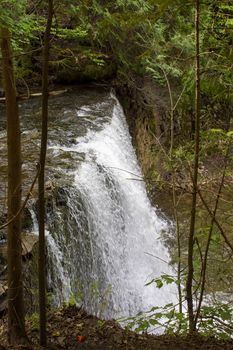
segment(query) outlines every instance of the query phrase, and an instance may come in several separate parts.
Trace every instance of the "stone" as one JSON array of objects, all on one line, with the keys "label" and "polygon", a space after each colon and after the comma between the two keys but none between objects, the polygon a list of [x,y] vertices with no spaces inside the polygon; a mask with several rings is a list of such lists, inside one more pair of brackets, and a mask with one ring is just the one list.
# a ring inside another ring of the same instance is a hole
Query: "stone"
[{"label": "stone", "polygon": [[[34,311],[34,305],[33,296],[31,291],[34,287],[34,283],[30,280],[37,275],[37,268],[32,267],[33,264],[30,263],[29,260],[37,260],[37,256],[35,257],[37,249],[36,248],[38,241],[38,236],[34,234],[30,233],[22,233],[22,258],[24,262],[23,266],[24,274],[28,278],[25,278],[24,282],[26,286],[25,292],[26,298],[26,308],[29,313]],[[6,264],[7,258],[7,243],[0,245],[0,254],[1,260],[5,263],[0,265],[1,270],[0,273],[0,317],[2,317],[6,311],[7,307],[7,268]]]}]

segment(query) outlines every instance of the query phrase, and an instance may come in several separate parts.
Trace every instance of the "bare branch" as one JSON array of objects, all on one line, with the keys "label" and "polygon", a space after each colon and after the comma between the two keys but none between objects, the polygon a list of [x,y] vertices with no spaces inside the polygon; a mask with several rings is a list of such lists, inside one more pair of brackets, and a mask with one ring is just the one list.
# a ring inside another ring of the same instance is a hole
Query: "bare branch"
[{"label": "bare branch", "polygon": [[32,194],[33,189],[35,184],[40,170],[39,171],[39,166],[35,177],[31,185],[29,190],[23,203],[21,207],[17,213],[8,221],[4,224],[0,226],[0,230],[4,229],[5,228],[14,221],[23,210],[25,207]]}]

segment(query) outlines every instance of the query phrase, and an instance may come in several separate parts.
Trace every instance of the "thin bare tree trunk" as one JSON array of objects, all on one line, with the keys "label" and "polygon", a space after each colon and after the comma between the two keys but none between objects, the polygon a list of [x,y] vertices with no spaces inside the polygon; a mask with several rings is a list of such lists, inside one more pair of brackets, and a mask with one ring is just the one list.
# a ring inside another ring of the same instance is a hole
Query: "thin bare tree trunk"
[{"label": "thin bare tree trunk", "polygon": [[196,327],[200,313],[204,294],[205,289],[206,279],[207,266],[209,249],[211,241],[214,226],[216,214],[218,209],[219,202],[222,190],[224,186],[224,183],[226,175],[227,165],[229,156],[230,148],[230,143],[229,143],[225,157],[224,162],[224,167],[218,191],[215,202],[215,205],[212,218],[211,219],[210,227],[207,240],[205,252],[203,260],[201,283],[200,293],[197,310],[196,309],[195,322],[195,327]]},{"label": "thin bare tree trunk", "polygon": [[195,30],[196,34],[196,85],[195,108],[196,112],[195,119],[195,156],[193,174],[193,182],[192,205],[191,212],[190,229],[188,243],[188,273],[186,285],[186,293],[188,309],[189,327],[189,333],[192,334],[196,329],[194,317],[193,302],[193,277],[194,273],[193,260],[193,252],[195,231],[196,215],[197,190],[198,188],[198,169],[199,163],[200,123],[200,52],[199,33],[200,11],[200,0],[196,0]]},{"label": "thin bare tree trunk", "polygon": [[45,245],[45,201],[44,194],[45,172],[45,166],[47,146],[48,117],[48,100],[49,96],[48,89],[48,75],[49,53],[50,34],[52,22],[53,12],[53,0],[48,0],[48,16],[45,34],[44,37],[43,63],[42,80],[42,123],[41,146],[39,165],[40,169],[38,181],[39,197],[39,295],[40,317],[40,345],[46,347],[47,340],[46,331],[46,268]]},{"label": "thin bare tree trunk", "polygon": [[180,228],[178,215],[177,208],[177,203],[178,203],[176,194],[175,185],[175,172],[173,160],[174,140],[174,113],[176,108],[183,93],[183,91],[182,91],[175,104],[174,106],[174,104],[172,92],[170,82],[166,73],[164,69],[162,68],[163,73],[166,80],[167,85],[169,94],[170,102],[170,142],[169,159],[171,163],[172,173],[172,196],[173,208],[173,212],[176,228],[177,250],[177,256],[178,260],[177,269],[177,278],[178,282],[177,286],[178,290],[179,310],[180,313],[182,313],[182,298],[181,277],[181,251],[180,232]]},{"label": "thin bare tree trunk", "polygon": [[19,213],[21,206],[21,145],[20,124],[16,94],[12,56],[10,44],[10,31],[6,28],[1,28],[1,45],[3,68],[3,74],[6,100],[7,133],[8,155],[8,217],[9,225],[7,226],[8,272],[8,339],[10,344],[19,344],[26,341],[24,314],[23,297],[22,264],[21,226],[21,215]]}]

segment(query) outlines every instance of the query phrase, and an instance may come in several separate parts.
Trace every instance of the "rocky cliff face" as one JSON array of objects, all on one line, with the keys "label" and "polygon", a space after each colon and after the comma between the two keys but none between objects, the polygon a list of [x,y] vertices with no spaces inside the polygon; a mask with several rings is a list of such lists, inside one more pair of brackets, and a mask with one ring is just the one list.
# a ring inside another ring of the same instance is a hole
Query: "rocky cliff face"
[{"label": "rocky cliff face", "polygon": [[125,111],[130,131],[140,164],[148,186],[149,186],[149,180],[155,172],[164,170],[160,169],[161,165],[160,159],[161,153],[161,149],[168,147],[170,135],[169,120],[169,115],[167,111],[167,107],[169,104],[169,98],[166,89],[159,88],[148,78],[138,80],[133,87],[125,86],[117,87],[117,92]]},{"label": "rocky cliff face", "polygon": [[[171,174],[168,170],[166,158],[168,154],[171,142],[171,130],[170,101],[168,88],[157,85],[148,77],[136,78],[131,84],[121,85],[117,88],[117,92],[125,111],[134,145],[136,149],[138,158],[143,171],[149,192],[153,193],[155,189],[155,184],[158,188],[160,183],[165,184],[170,182]],[[201,127],[204,132],[210,129],[219,128],[228,131],[232,124],[231,118],[233,105],[229,104],[211,101],[207,96],[202,96],[202,114]],[[178,148],[179,146],[186,147],[192,142],[195,130],[195,115],[193,107],[181,103],[174,112],[174,149]],[[183,182],[184,175],[181,169],[178,169],[179,182]],[[175,86],[171,87],[175,102],[178,94]],[[214,154],[210,155],[213,159]],[[166,191],[166,184],[164,188]]]}]

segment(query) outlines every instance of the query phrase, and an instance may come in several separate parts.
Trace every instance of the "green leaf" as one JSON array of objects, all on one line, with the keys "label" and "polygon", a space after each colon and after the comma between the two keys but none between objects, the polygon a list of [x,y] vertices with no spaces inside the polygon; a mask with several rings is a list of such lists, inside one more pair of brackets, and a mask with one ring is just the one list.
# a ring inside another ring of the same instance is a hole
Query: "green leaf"
[{"label": "green leaf", "polygon": [[154,326],[154,325],[158,325],[159,323],[157,320],[153,319],[149,319],[149,323]]},{"label": "green leaf", "polygon": [[224,131],[222,129],[218,128],[214,128],[210,130],[212,133],[224,133]]},{"label": "green leaf", "polygon": [[155,280],[156,286],[156,287],[160,289],[161,288],[163,287],[163,283],[161,279],[157,279]]}]

